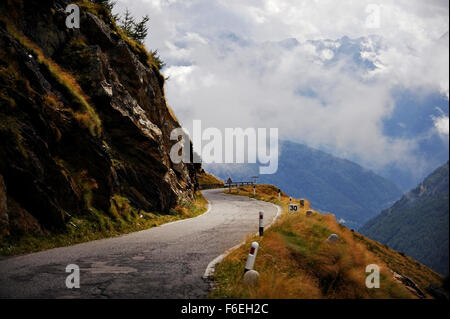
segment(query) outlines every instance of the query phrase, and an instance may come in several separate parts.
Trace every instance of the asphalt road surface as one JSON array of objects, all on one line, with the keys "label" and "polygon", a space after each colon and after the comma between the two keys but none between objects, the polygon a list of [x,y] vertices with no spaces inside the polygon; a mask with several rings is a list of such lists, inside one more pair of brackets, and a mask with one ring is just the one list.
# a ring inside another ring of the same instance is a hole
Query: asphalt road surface
[{"label": "asphalt road surface", "polygon": [[[211,210],[196,218],[175,222],[158,227],[114,238],[94,241],[6,259],[0,261],[0,298],[205,298],[210,290],[210,283],[202,277],[209,263],[228,249],[242,242],[248,234],[256,233],[259,225],[258,214],[261,209],[265,212],[265,224],[270,223],[277,214],[277,207],[270,203],[255,200],[242,196],[225,195],[219,190],[210,190],[202,192],[211,204]],[[78,265],[80,269],[80,288],[67,289],[66,284],[66,277],[71,274],[65,272],[68,264]]]}]

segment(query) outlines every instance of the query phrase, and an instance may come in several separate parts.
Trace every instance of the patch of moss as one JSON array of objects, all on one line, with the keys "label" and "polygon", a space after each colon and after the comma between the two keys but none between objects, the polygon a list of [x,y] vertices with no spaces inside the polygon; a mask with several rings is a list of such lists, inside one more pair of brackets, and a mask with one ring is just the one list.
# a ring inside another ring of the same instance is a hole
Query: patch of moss
[{"label": "patch of moss", "polygon": [[116,195],[113,195],[110,201],[110,207],[109,211],[111,215],[117,219],[122,218],[123,218],[127,221],[129,221],[132,215],[136,215],[137,211],[136,209],[131,206],[129,199],[118,194],[114,194]]},{"label": "patch of moss", "polygon": [[78,170],[72,167],[69,163],[64,160],[60,158],[54,158],[54,162],[60,167],[61,173],[67,177],[72,179],[75,184],[76,188],[79,192],[83,199],[85,204],[85,207],[89,210],[93,208],[92,204],[93,196],[93,191],[98,189],[98,185],[95,179],[89,176],[88,170],[84,169]]}]

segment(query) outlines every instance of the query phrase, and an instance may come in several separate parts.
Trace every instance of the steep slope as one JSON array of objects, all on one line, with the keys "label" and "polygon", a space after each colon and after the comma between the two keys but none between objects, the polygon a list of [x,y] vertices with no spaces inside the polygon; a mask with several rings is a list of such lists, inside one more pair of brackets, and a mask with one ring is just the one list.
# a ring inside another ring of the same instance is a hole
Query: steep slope
[{"label": "steep slope", "polygon": [[115,24],[106,8],[88,1],[79,1],[81,20],[79,29],[67,29],[65,8],[72,0],[34,1],[7,0],[0,3],[0,200],[0,232],[4,235],[17,236],[34,233],[61,232],[74,225],[69,221],[73,218],[88,219],[103,227],[111,221],[118,224],[127,223],[130,213],[146,212],[167,213],[182,199],[193,201],[196,184],[196,166],[182,164],[174,165],[168,156],[173,143],[170,139],[171,130],[180,126],[166,105],[164,93],[164,77],[160,74],[158,60],[141,45],[129,39]]},{"label": "steep slope", "polygon": [[[245,244],[231,252],[216,268],[213,277],[215,285],[210,297],[215,298],[297,298],[304,299],[343,298],[347,299],[372,298],[444,298],[446,294],[441,276],[408,256],[393,250],[337,223],[334,216],[315,211],[307,200],[297,213],[288,213],[289,196],[283,193],[280,202],[277,195],[278,188],[270,185],[257,185],[257,195],[254,197],[252,187],[240,187],[231,192],[235,195],[241,195],[272,202],[281,206],[284,210],[278,221],[270,229],[265,229],[263,238],[255,235],[248,237]],[[243,282],[243,272],[252,241],[259,243],[254,269],[260,273],[258,283],[254,286],[246,286]],[[380,286],[376,289],[369,289],[366,285],[366,266],[376,264],[380,271]],[[337,241],[330,242],[326,239],[332,234],[338,235]],[[298,203],[298,199],[293,200]]]},{"label": "steep slope", "polygon": [[[272,175],[261,175],[258,182],[266,184],[273,184],[278,186],[288,193],[296,197],[304,196],[309,199],[314,207],[319,210],[332,212],[340,219],[344,219],[346,225],[352,228],[357,228],[374,216],[381,210],[388,207],[397,199],[401,197],[401,192],[393,183],[350,161],[338,158],[328,154],[297,143],[283,141],[280,146],[279,164],[278,171]],[[258,173],[257,165],[236,165],[204,164],[205,169],[225,180],[230,176],[234,180],[251,180],[250,177]]]},{"label": "steep slope", "polygon": [[203,169],[201,169],[197,175],[198,179],[199,188],[202,189],[208,189],[221,187],[225,184],[224,181],[223,181],[219,179],[215,176],[207,172]]},{"label": "steep slope", "polygon": [[448,162],[431,174],[416,188],[405,195],[391,207],[365,224],[359,231],[373,239],[379,241],[416,259],[428,266],[443,274],[448,274],[449,267],[449,164]]}]

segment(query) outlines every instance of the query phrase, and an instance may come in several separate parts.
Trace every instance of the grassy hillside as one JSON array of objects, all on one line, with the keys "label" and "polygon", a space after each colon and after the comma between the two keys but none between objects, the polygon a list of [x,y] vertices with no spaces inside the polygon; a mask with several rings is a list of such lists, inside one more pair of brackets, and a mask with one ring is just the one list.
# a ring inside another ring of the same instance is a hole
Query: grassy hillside
[{"label": "grassy hillside", "polygon": [[[315,208],[324,212],[331,212],[344,222],[348,227],[356,229],[375,216],[382,210],[390,206],[402,196],[402,192],[393,183],[378,175],[354,163],[308,147],[300,144],[285,141],[280,144],[280,150],[278,171],[272,175],[261,175],[258,182],[262,184],[275,184],[293,196],[308,198]],[[234,164],[230,165],[222,164],[206,164],[205,169],[225,180],[230,176],[233,180],[250,180],[249,176],[258,175],[258,166],[254,164]]]},{"label": "grassy hillside", "polygon": [[[213,276],[215,287],[209,297],[214,298],[415,298],[419,297],[400,282],[394,279],[392,271],[412,279],[427,297],[431,297],[425,290],[431,284],[440,287],[442,279],[439,274],[408,257],[371,240],[337,223],[333,215],[323,215],[316,212],[308,218],[305,213],[310,206],[309,202],[296,214],[287,213],[289,198],[284,193],[281,202],[278,201],[277,188],[258,184],[257,195],[253,196],[252,187],[242,187],[232,193],[272,202],[283,207],[283,213],[274,226],[265,232],[263,238],[256,236],[249,236],[244,245],[230,253],[217,267]],[[252,241],[258,241],[260,246],[256,259],[255,268],[260,274],[259,284],[253,287],[243,286],[242,277],[248,252]],[[368,289],[365,285],[365,267],[370,264],[376,264],[381,268],[380,289]],[[339,234],[339,242],[334,244],[325,243],[331,233]]]},{"label": "grassy hillside", "polygon": [[215,188],[219,186],[217,185],[223,185],[224,181],[209,173],[202,169],[201,170],[199,174],[197,174],[197,175],[199,186],[202,189]]},{"label": "grassy hillside", "polygon": [[425,179],[423,183],[406,195],[389,209],[384,211],[361,228],[362,233],[395,249],[403,252],[415,258],[430,267],[443,274],[448,274],[449,268],[449,168],[448,162]]}]

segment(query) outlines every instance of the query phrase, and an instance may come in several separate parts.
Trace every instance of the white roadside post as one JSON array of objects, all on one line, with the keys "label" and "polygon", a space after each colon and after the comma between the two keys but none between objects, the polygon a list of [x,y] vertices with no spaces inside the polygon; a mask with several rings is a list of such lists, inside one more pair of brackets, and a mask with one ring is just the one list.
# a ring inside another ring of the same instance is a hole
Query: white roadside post
[{"label": "white roadside post", "polygon": [[261,211],[259,213],[259,235],[262,236],[263,236],[264,230],[264,213],[265,212]]},{"label": "white roadside post", "polygon": [[249,254],[247,260],[244,272],[244,274],[249,271],[253,269],[259,245],[257,242],[253,242],[251,246]]},{"label": "white roadside post", "polygon": [[281,191],[282,190],[278,189],[278,200],[281,201]]},{"label": "white roadside post", "polygon": [[256,195],[256,185],[253,185],[253,195]]},{"label": "white roadside post", "polygon": [[293,203],[292,202],[292,198],[290,196],[289,200],[289,204]]}]

